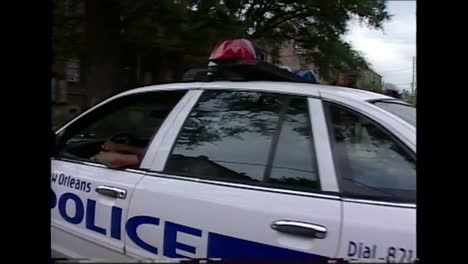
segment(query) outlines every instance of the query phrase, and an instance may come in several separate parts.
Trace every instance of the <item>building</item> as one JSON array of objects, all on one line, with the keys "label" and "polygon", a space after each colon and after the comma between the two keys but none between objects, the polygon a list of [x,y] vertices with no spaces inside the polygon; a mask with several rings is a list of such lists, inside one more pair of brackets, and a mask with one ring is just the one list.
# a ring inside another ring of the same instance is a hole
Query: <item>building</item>
[{"label": "building", "polygon": [[[86,93],[82,79],[82,64],[80,58],[71,56],[67,58],[60,58],[54,57],[52,64],[52,84],[51,88],[52,114],[52,118],[53,128],[56,128],[74,117],[87,107],[87,102]],[[71,18],[83,15],[85,11],[84,1],[78,0],[64,0],[62,1],[54,1],[54,11],[61,11],[59,15],[67,18]],[[79,25],[73,29],[75,33],[82,34],[84,30],[83,25]]]},{"label": "building", "polygon": [[[287,41],[280,50],[279,55],[279,59],[280,65],[289,67],[292,71],[305,70],[311,70],[317,76],[320,83],[325,84],[331,84],[327,81],[319,76],[319,67],[312,62],[306,62],[304,55],[306,50],[293,41]],[[333,84],[378,92],[382,92],[382,76],[371,69],[366,69],[368,70],[343,72],[338,74],[337,79],[337,83],[333,83]]]},{"label": "building", "polygon": [[363,89],[376,92],[382,92],[382,76],[377,73],[371,69],[367,69],[359,72],[357,82],[357,88]]},{"label": "building", "polygon": [[298,44],[293,41],[286,41],[283,45],[279,52],[279,65],[286,66],[290,68],[292,72],[303,70],[309,70],[313,72],[317,78],[319,82],[324,84],[329,83],[320,77],[319,72],[319,67],[312,62],[307,62],[304,57],[305,49]]}]

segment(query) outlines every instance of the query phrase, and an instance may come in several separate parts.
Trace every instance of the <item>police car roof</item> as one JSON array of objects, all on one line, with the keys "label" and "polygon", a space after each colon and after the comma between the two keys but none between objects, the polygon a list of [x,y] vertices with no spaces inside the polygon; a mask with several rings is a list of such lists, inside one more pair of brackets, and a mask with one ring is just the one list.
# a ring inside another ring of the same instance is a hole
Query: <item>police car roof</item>
[{"label": "police car roof", "polygon": [[204,90],[213,89],[246,90],[293,94],[306,96],[319,97],[338,96],[353,100],[360,101],[385,100],[396,100],[394,98],[381,94],[359,89],[328,85],[318,84],[287,82],[255,81],[215,81],[213,82],[183,82],[173,83],[154,85],[133,89],[120,94],[120,96],[145,92],[168,90],[187,90],[204,89]]}]

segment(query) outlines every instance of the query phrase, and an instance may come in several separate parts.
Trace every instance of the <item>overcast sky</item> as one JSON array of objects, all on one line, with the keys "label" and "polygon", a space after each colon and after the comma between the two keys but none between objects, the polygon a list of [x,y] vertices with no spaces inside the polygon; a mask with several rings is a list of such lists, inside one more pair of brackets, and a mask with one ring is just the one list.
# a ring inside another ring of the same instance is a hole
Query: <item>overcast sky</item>
[{"label": "overcast sky", "polygon": [[401,89],[405,89],[410,90],[412,78],[412,59],[416,54],[416,1],[401,1],[396,0],[388,2],[388,10],[392,17],[390,21],[384,24],[383,30],[371,30],[364,25],[360,25],[356,20],[350,23],[349,31],[345,38],[346,40],[350,41],[354,48],[361,52],[371,64],[372,69],[383,76],[384,82],[392,83]]}]

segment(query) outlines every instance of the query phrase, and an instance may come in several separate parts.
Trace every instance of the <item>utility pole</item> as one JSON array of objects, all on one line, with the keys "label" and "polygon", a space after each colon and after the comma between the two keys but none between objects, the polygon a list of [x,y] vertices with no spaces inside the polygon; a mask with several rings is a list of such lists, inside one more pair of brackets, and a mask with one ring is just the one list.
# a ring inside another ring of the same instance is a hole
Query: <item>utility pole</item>
[{"label": "utility pole", "polygon": [[415,81],[416,65],[416,58],[417,57],[413,56],[413,61],[412,74],[411,91],[411,96],[414,96],[415,86]]},{"label": "utility pole", "polygon": [[417,90],[417,70],[416,59],[416,55],[414,58],[414,96],[416,96]]}]

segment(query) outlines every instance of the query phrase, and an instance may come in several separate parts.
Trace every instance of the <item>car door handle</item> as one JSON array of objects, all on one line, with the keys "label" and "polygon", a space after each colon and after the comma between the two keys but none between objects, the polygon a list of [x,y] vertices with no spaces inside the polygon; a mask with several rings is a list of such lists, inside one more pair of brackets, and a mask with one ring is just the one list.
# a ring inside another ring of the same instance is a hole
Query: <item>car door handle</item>
[{"label": "car door handle", "polygon": [[94,190],[98,193],[103,195],[112,197],[114,198],[125,199],[127,194],[127,191],[124,189],[108,186],[99,186]]},{"label": "car door handle", "polygon": [[271,223],[271,228],[280,232],[288,233],[293,234],[321,239],[323,239],[326,237],[327,229],[326,227],[320,225],[309,223],[296,221],[286,220],[279,220]]}]

